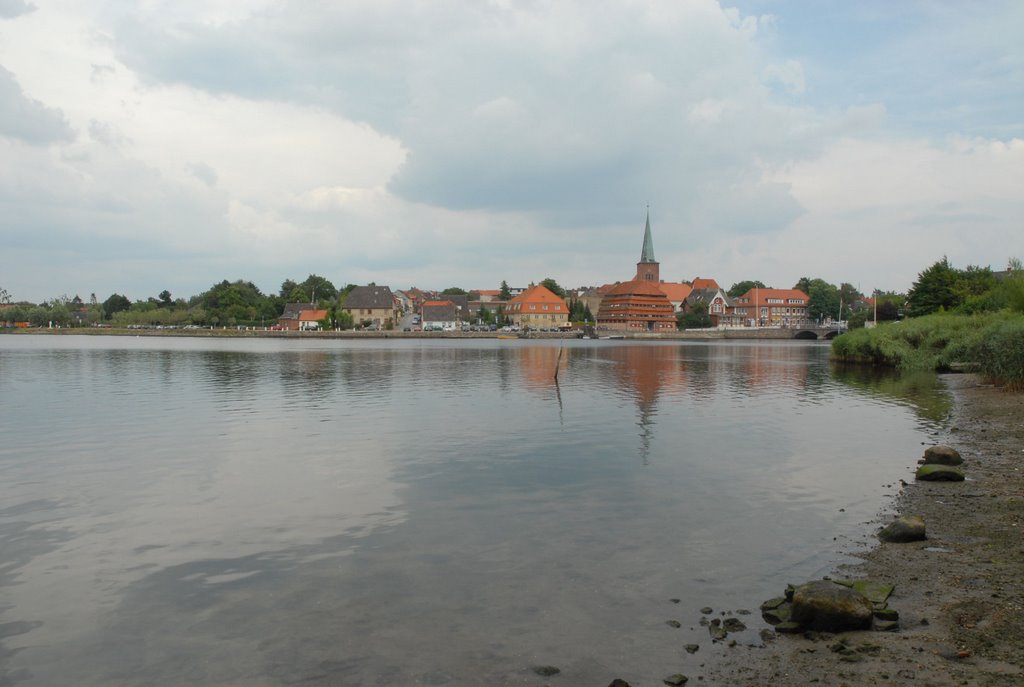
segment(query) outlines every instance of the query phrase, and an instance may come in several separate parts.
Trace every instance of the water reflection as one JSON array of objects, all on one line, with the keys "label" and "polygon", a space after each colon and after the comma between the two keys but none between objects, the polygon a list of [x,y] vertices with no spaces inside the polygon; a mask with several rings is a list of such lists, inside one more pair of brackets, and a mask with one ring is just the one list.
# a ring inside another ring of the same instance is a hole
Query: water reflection
[{"label": "water reflection", "polygon": [[843,384],[867,395],[873,399],[888,399],[913,410],[925,424],[933,427],[945,422],[948,418],[952,409],[952,398],[942,381],[935,373],[926,371],[912,372],[901,372],[893,369],[881,368],[871,368],[864,366],[833,364],[832,369],[832,377]]},{"label": "water reflection", "polygon": [[665,630],[665,598],[683,598],[681,615],[706,604],[736,608],[771,593],[788,580],[825,572],[837,559],[833,537],[855,537],[904,467],[860,447],[861,426],[875,426],[894,456],[918,451],[922,431],[905,403],[925,386],[896,398],[887,381],[837,383],[830,376],[824,347],[509,341],[467,342],[85,342],[81,348],[41,340],[13,350],[0,339],[0,411],[14,431],[0,448],[0,580],[0,683],[106,685],[161,684],[514,684],[530,680],[529,665],[556,663],[566,684],[607,684],[613,672],[653,684],[679,661],[678,645],[701,637]]}]

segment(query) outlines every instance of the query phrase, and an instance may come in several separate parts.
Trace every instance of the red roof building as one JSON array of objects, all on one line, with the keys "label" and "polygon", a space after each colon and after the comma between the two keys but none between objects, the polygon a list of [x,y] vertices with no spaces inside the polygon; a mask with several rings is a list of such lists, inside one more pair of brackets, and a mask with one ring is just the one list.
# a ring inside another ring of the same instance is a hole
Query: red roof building
[{"label": "red roof building", "polygon": [[544,328],[561,327],[568,324],[568,306],[564,300],[542,285],[534,285],[509,301],[505,309],[505,315],[516,325],[533,328]]},{"label": "red roof building", "polygon": [[808,320],[807,310],[810,297],[802,291],[795,289],[754,288],[733,300],[733,313],[749,326],[800,326]]},{"label": "red roof building", "polygon": [[602,299],[597,317],[598,327],[621,331],[644,332],[672,331],[677,328],[673,305],[664,291],[660,287],[660,264],[654,259],[653,245],[648,212],[641,255],[633,281],[621,283],[608,290]]}]

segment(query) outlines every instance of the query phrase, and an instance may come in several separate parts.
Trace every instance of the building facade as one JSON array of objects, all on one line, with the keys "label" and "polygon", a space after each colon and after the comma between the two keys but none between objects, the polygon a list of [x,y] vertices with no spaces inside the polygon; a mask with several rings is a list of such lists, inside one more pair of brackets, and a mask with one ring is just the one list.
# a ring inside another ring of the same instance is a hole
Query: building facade
[{"label": "building facade", "polygon": [[558,296],[542,285],[535,285],[528,288],[520,294],[509,301],[505,309],[504,314],[513,324],[520,327],[537,329],[558,328],[568,326],[568,307],[564,299]]},{"label": "building facade", "polygon": [[351,315],[356,326],[366,324],[378,326],[382,328],[393,327],[399,316],[399,312],[396,306],[393,294],[388,286],[356,286],[347,296],[341,309]]},{"label": "building facade", "polygon": [[660,287],[660,265],[655,259],[648,211],[640,260],[633,280],[615,285],[602,298],[597,315],[598,327],[617,331],[644,332],[674,331],[677,327],[674,307],[665,292]]},{"label": "building facade", "polygon": [[733,312],[737,319],[747,326],[758,326],[795,327],[805,325],[808,319],[807,310],[809,303],[809,296],[802,291],[795,289],[781,289],[755,288],[734,299]]}]

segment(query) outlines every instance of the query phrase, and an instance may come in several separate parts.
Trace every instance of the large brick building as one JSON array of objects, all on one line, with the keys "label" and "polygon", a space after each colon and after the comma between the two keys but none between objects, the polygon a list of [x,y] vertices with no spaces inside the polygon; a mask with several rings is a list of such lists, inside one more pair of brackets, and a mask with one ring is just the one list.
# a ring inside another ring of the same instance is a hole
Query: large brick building
[{"label": "large brick building", "polygon": [[601,302],[597,318],[599,328],[633,332],[650,331],[671,331],[677,329],[673,304],[660,286],[660,265],[655,259],[648,211],[641,254],[635,277],[631,281],[618,284],[607,292]]}]

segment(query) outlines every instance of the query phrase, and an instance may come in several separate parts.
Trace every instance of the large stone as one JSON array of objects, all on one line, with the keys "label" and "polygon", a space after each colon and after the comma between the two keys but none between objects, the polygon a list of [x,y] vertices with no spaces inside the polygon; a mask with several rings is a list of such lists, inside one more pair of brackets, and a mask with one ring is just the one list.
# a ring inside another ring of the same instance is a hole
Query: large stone
[{"label": "large stone", "polygon": [[771,625],[777,625],[791,620],[792,610],[792,604],[787,602],[779,605],[774,608],[766,610],[762,612],[762,618]]},{"label": "large stone", "polygon": [[923,517],[916,515],[908,515],[899,517],[881,530],[878,534],[879,539],[886,542],[902,543],[925,540],[926,538],[925,523]]},{"label": "large stone", "polygon": [[954,466],[962,465],[963,460],[959,452],[951,447],[945,446],[934,446],[927,449],[919,463],[924,464],[936,464]]},{"label": "large stone", "polygon": [[871,600],[856,590],[830,581],[816,581],[799,586],[794,590],[792,616],[793,620],[805,628],[819,631],[834,632],[870,628],[873,615],[873,606]]},{"label": "large stone", "polygon": [[965,477],[964,473],[959,467],[936,464],[925,464],[918,468],[915,476],[917,480],[926,481],[964,481]]}]

